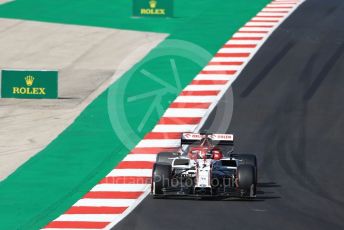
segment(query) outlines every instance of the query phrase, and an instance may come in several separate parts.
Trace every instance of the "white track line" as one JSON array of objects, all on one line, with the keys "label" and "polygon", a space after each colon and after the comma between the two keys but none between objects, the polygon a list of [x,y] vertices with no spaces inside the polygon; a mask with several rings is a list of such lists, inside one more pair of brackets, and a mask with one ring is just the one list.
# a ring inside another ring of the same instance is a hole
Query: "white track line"
[{"label": "white track line", "polygon": [[243,27],[239,30],[242,31],[263,31],[268,32],[272,29],[268,28],[263,28],[265,27],[259,28],[245,27]]},{"label": "white track line", "polygon": [[[225,43],[228,45],[234,45],[249,44],[256,45],[261,41],[245,40],[230,40]],[[236,58],[239,60],[244,61],[248,60],[245,58]],[[242,27],[245,28],[252,28],[250,27]],[[255,29],[256,31],[256,28]]]},{"label": "white track line", "polygon": [[71,221],[75,222],[79,221],[96,222],[109,222],[113,221],[121,215],[111,214],[64,214],[62,215],[56,219],[54,220],[57,221]]},{"label": "white track line", "polygon": [[178,96],[175,100],[174,102],[191,102],[191,103],[195,102],[199,103],[206,102],[213,102],[216,98],[216,96]]},{"label": "white track line", "polygon": [[[275,22],[249,22],[244,25],[249,26],[254,26],[261,25],[265,26],[268,25],[266,26],[272,25],[272,26],[276,24]],[[262,37],[262,35],[257,36],[260,37]]]},{"label": "white track line", "polygon": [[271,16],[278,16],[283,17],[286,15],[283,13],[270,13],[264,12],[266,13],[262,12],[258,14],[256,15],[258,16],[262,16],[262,17],[266,16],[264,17]]},{"label": "white track line", "polygon": [[274,11],[278,12],[285,11],[289,11],[289,9],[285,9],[275,8],[266,8],[261,12],[268,11]]},{"label": "white track line", "polygon": [[[222,48],[217,52],[220,53],[249,53],[253,51],[255,49],[251,48]],[[240,37],[244,37],[244,36],[248,37],[250,36],[253,37],[258,37],[262,35],[263,34],[256,35],[258,34],[247,34],[241,33],[237,33],[234,35],[233,36],[237,35],[235,36]]]},{"label": "white track line", "polygon": [[[282,18],[273,18],[265,16],[266,17],[262,16],[258,16],[260,17],[256,17],[251,20],[255,20],[268,21],[278,21],[284,19]],[[278,17],[280,16],[272,15],[272,17]]]},{"label": "white track line", "polygon": [[[152,169],[113,169],[107,176],[111,177],[112,176],[121,176],[119,177],[126,176],[151,176],[152,174]],[[142,155],[140,154],[129,154],[126,156],[135,155]],[[138,188],[134,186],[133,190]],[[155,156],[156,158],[156,155]]]},{"label": "white track line", "polygon": [[[146,184],[98,184],[92,188],[91,191],[109,191],[113,192],[115,191],[120,192],[124,192],[128,191],[132,192],[133,191],[137,192],[146,191],[144,190],[148,187],[147,186]],[[82,205],[78,204],[74,206],[84,206],[86,205]],[[136,174],[139,175],[141,174]]]},{"label": "white track line", "polygon": [[[242,33],[238,32],[234,34],[233,37],[261,37],[265,35],[265,33]],[[254,50],[252,49],[240,49],[242,50],[246,50],[246,52],[251,52]]]},{"label": "white track line", "polygon": [[[215,57],[211,59],[211,62],[244,62],[248,59],[244,57],[242,58],[238,58],[234,57],[236,58],[230,57]],[[248,44],[248,42],[244,43],[241,44]]]},{"label": "white track line", "polygon": [[147,140],[143,139],[138,143],[136,147],[176,147],[180,146],[180,139],[159,139],[155,140],[149,139]]},{"label": "white track line", "polygon": [[190,132],[194,130],[197,126],[198,125],[176,125],[172,124],[174,125],[156,125],[153,129],[152,131],[155,132]]},{"label": "white track line", "polygon": [[[207,66],[203,69],[207,71],[212,70],[234,70],[236,71],[240,69],[241,68],[240,66],[232,65],[209,65]],[[227,76],[228,78],[228,75]]]},{"label": "white track line", "polygon": [[[195,80],[229,80],[233,77],[231,75],[221,74],[198,74],[195,78]],[[208,67],[210,67],[209,65]],[[240,68],[239,66],[238,68]]]},{"label": "white track line", "polygon": [[[183,90],[188,91],[207,91],[218,90],[222,90],[224,86],[225,85],[189,85]],[[190,115],[188,115],[192,117],[194,116]],[[210,79],[213,80],[215,79]],[[229,74],[228,76],[230,76]]]},{"label": "white track line", "polygon": [[136,199],[80,199],[80,200],[76,202],[74,206],[80,206],[99,207],[99,206],[106,207],[128,207],[134,203]]},{"label": "white track line", "polygon": [[[169,108],[171,109],[167,109],[163,116],[164,117],[203,117],[203,116],[207,111],[207,109],[189,109],[185,108],[181,109],[177,108]],[[193,90],[191,89],[186,89],[189,90]],[[210,90],[212,89],[207,89]]]},{"label": "white track line", "polygon": [[150,161],[155,162],[156,160],[156,154],[129,154],[122,160],[125,161]]}]

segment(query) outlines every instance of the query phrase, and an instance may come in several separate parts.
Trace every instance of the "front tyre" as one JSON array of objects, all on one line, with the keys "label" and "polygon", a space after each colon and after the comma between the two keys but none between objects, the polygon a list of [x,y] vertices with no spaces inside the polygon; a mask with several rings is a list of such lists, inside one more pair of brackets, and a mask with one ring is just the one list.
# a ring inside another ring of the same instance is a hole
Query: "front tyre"
[{"label": "front tyre", "polygon": [[256,193],[256,184],[255,171],[255,167],[251,165],[239,165],[237,169],[237,174],[239,189],[244,192],[243,193],[242,196],[247,197],[255,197]]},{"label": "front tyre", "polygon": [[170,183],[171,177],[171,171],[172,173],[171,165],[167,164],[162,164],[156,163],[153,168],[152,183],[152,193],[154,197],[160,197],[164,195],[163,189],[168,187]]},{"label": "front tyre", "polygon": [[[239,165],[250,165],[254,166],[255,176],[255,184],[259,183],[258,182],[258,168],[257,159],[255,155],[251,154],[231,154],[230,157],[233,157],[239,160]],[[254,193],[256,193],[256,185],[254,188]]]}]

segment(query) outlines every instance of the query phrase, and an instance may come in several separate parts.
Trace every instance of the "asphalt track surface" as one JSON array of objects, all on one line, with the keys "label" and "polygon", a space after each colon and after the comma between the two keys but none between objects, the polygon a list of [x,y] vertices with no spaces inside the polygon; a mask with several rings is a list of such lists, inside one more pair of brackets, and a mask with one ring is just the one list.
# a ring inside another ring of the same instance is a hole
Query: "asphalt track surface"
[{"label": "asphalt track surface", "polygon": [[[241,74],[233,85],[234,105],[234,113],[228,132],[236,134],[236,152],[257,154],[259,162],[259,183],[257,199],[253,201],[243,201],[193,200],[179,199],[155,200],[148,196],[130,215],[113,228],[117,230],[128,229],[179,229],[279,229],[344,229],[344,147],[343,143],[344,133],[344,77],[344,0],[308,0],[277,29]],[[212,113],[203,128],[216,132],[223,126],[221,108],[228,106],[232,94],[230,89]]]}]

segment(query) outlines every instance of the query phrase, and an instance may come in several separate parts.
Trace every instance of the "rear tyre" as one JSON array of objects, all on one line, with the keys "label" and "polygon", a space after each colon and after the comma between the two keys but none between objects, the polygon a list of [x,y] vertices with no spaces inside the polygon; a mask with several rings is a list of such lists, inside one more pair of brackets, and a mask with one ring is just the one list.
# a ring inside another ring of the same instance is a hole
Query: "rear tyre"
[{"label": "rear tyre", "polygon": [[258,174],[257,159],[255,155],[251,154],[231,154],[230,157],[233,157],[239,160],[239,165],[252,165],[255,169],[255,182],[257,185],[258,181]]},{"label": "rear tyre", "polygon": [[159,163],[163,163],[172,164],[173,159],[171,158],[174,158],[178,156],[178,154],[174,152],[161,152],[157,155],[156,162]]},{"label": "rear tyre", "polygon": [[152,193],[154,197],[160,197],[164,195],[163,189],[168,187],[170,183],[171,178],[171,174],[172,168],[171,170],[171,165],[167,164],[156,163],[153,168],[152,183]]},{"label": "rear tyre", "polygon": [[239,165],[237,169],[238,184],[240,189],[244,192],[243,193],[242,195],[246,197],[254,197],[255,195],[256,182],[255,179],[255,170],[254,166],[250,165]]}]

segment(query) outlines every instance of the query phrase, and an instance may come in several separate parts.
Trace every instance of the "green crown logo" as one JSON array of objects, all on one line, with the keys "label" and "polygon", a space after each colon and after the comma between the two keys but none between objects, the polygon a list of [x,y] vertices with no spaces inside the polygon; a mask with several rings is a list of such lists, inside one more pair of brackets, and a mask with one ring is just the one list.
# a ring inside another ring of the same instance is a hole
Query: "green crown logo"
[{"label": "green crown logo", "polygon": [[24,78],[27,86],[30,86],[28,87],[32,86],[35,78],[33,76],[29,75]]},{"label": "green crown logo", "polygon": [[154,8],[152,9],[156,8],[157,4],[157,1],[155,0],[150,0],[149,2],[150,8]]}]

